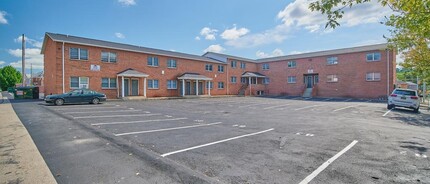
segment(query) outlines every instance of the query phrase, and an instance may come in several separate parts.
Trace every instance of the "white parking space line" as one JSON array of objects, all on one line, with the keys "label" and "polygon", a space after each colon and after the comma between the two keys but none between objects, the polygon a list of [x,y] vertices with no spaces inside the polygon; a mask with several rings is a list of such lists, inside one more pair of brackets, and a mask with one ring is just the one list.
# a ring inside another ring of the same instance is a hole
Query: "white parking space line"
[{"label": "white parking space line", "polygon": [[87,113],[100,113],[115,112],[132,112],[143,111],[141,110],[113,110],[115,111],[109,110],[111,111],[87,111],[81,112],[83,111],[79,112],[66,112],[62,114],[72,114]]},{"label": "white parking space line", "polygon": [[294,109],[294,110],[298,111],[296,110],[301,110],[305,109],[310,108],[321,106],[325,106],[323,105],[311,105],[313,106],[308,106],[300,108]]},{"label": "white parking space line", "polygon": [[76,117],[72,117],[75,119],[79,119],[94,118],[101,118],[116,117],[123,117],[138,116],[151,116],[162,115],[160,114],[135,114],[129,115],[131,114],[127,114],[125,115],[115,115],[99,116],[86,116]]},{"label": "white parking space line", "polygon": [[282,107],[290,105],[291,104],[284,104],[282,105],[272,106],[264,108],[262,109],[268,110],[266,109],[271,109],[275,108]]},{"label": "white parking space line", "polygon": [[385,113],[382,115],[384,117],[393,110],[391,109],[389,110]]},{"label": "white parking space line", "polygon": [[238,108],[242,108],[254,106],[260,105],[264,105],[266,104],[257,103],[255,104],[244,105],[242,106],[238,106]]},{"label": "white parking space line", "polygon": [[353,106],[349,106],[337,109],[333,110],[333,112],[334,112],[346,109],[355,107],[358,105],[351,105]]},{"label": "white parking space line", "polygon": [[358,141],[356,140],[354,140],[346,147],[331,158],[324,163],[308,176],[303,180],[298,184],[307,184],[321,172],[326,168],[339,157],[353,147]]},{"label": "white parking space line", "polygon": [[352,98],[344,100],[344,102],[347,102],[353,99],[350,99]]},{"label": "white parking space line", "polygon": [[215,122],[217,123],[202,124],[189,126],[185,126],[172,128],[160,129],[144,131],[132,132],[116,134],[113,135],[118,136],[129,135],[136,134],[140,134],[156,132],[166,131],[182,129],[193,128],[198,127],[209,126],[223,123],[221,122]]},{"label": "white parking space line", "polygon": [[229,141],[245,137],[261,134],[267,132],[274,130],[274,128],[270,128],[272,129],[269,129],[262,131],[249,134],[247,134],[230,138],[217,141],[201,145],[191,147],[175,151],[163,154],[160,156],[164,157],[178,153],[179,153],[195,149],[212,145]]},{"label": "white parking space line", "polygon": [[90,124],[93,126],[102,125],[106,125],[123,124],[129,124],[140,123],[153,122],[157,122],[172,121],[188,119],[189,118],[175,118],[171,119],[160,119],[148,120],[136,121],[120,122],[116,122],[102,123],[98,123]]}]

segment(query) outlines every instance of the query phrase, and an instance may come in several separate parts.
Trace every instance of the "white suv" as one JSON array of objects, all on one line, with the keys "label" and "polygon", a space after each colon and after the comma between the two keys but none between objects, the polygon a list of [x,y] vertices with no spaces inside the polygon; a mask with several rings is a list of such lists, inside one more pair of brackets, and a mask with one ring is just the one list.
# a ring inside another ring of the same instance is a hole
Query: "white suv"
[{"label": "white suv", "polygon": [[396,88],[388,98],[387,110],[388,109],[392,109],[396,107],[401,107],[410,108],[414,110],[414,112],[418,112],[419,111],[420,101],[416,90],[404,89]]}]

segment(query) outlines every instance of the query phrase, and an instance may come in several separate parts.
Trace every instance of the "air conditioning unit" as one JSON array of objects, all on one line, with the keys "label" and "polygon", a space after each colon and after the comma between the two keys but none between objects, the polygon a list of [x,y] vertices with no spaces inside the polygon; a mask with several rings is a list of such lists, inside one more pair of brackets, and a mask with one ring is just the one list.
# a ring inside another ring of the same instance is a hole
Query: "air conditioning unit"
[{"label": "air conditioning unit", "polygon": [[84,89],[88,89],[88,84],[81,84],[80,83],[79,88]]}]

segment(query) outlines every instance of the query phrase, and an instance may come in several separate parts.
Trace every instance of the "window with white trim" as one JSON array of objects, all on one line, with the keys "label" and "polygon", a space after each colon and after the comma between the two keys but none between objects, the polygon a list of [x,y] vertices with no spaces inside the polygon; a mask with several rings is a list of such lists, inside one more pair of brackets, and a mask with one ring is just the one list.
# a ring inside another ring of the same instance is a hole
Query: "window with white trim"
[{"label": "window with white trim", "polygon": [[167,83],[167,89],[177,89],[177,80],[168,80]]},{"label": "window with white trim", "polygon": [[263,84],[269,84],[270,82],[270,78],[266,78],[268,77],[264,78],[263,79]]},{"label": "window with white trim", "polygon": [[237,61],[231,61],[231,66],[232,68],[236,68],[237,66]]},{"label": "window with white trim", "polygon": [[236,83],[237,81],[237,77],[235,76],[231,76],[231,83]]},{"label": "window with white trim", "polygon": [[158,57],[154,56],[148,56],[147,60],[147,64],[148,66],[152,66],[156,67],[160,65],[159,64]]},{"label": "window with white trim", "polygon": [[381,79],[381,73],[378,73],[372,72],[370,73],[366,73],[366,81],[380,81]]},{"label": "window with white trim", "polygon": [[218,89],[224,89],[224,82],[218,82]]},{"label": "window with white trim", "polygon": [[218,72],[223,73],[224,71],[224,66],[222,65],[218,65]]},{"label": "window with white trim", "polygon": [[158,89],[159,87],[159,81],[158,80],[150,79],[146,82],[148,82],[148,89]]},{"label": "window with white trim", "polygon": [[296,61],[288,61],[288,68],[296,68]]},{"label": "window with white trim", "polygon": [[331,75],[327,75],[327,82],[338,82],[338,76],[333,74]]},{"label": "window with white trim", "polygon": [[102,78],[102,84],[101,84],[103,89],[116,89],[117,85],[116,80],[116,78]]},{"label": "window with white trim", "polygon": [[327,65],[333,65],[338,64],[338,57],[328,57],[327,60]]},{"label": "window with white trim", "polygon": [[246,63],[244,62],[240,62],[240,67],[241,69],[245,69],[246,67]]},{"label": "window with white trim", "polygon": [[266,63],[262,65],[262,69],[265,70],[269,70],[269,65],[270,64]]},{"label": "window with white trim", "polygon": [[212,64],[206,64],[205,66],[205,70],[208,71],[213,71],[213,67]]},{"label": "window with white trim", "polygon": [[87,77],[70,77],[70,88],[74,89],[79,88],[88,89],[89,87],[89,78]]},{"label": "window with white trim", "polygon": [[70,48],[70,59],[75,60],[88,60],[88,51],[87,49],[75,48]]},{"label": "window with white trim", "polygon": [[377,52],[373,53],[370,53],[366,54],[366,60],[369,62],[380,61],[381,59],[381,53]]},{"label": "window with white trim", "polygon": [[101,61],[103,62],[116,63],[117,61],[117,54],[113,52],[103,52],[102,50],[101,55]]},{"label": "window with white trim", "polygon": [[296,83],[296,76],[288,76],[288,83]]},{"label": "window with white trim", "polygon": [[170,68],[176,68],[177,66],[177,61],[174,59],[168,59],[167,62],[167,67]]}]

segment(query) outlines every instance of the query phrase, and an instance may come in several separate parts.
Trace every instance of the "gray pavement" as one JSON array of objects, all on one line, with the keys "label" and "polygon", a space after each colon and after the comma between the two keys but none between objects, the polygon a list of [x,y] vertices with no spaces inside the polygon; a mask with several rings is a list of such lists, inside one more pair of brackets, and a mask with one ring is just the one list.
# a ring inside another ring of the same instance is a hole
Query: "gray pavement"
[{"label": "gray pavement", "polygon": [[429,173],[430,169],[429,151],[430,143],[430,112],[421,110],[419,115],[403,109],[387,110],[386,104],[362,99],[340,99],[287,97],[269,98],[247,97],[231,97],[226,98],[186,99],[141,101],[113,101],[98,105],[76,105],[54,106],[46,105],[42,102],[17,101],[13,104],[16,111],[29,131],[51,170],[59,183],[113,183],[117,182],[130,183],[298,183],[302,182],[319,183],[430,183]]}]

